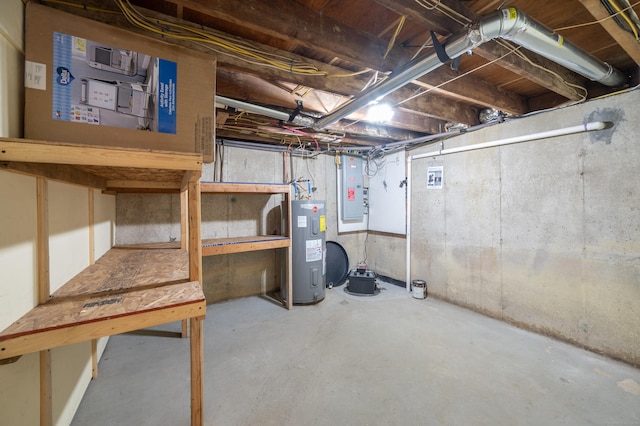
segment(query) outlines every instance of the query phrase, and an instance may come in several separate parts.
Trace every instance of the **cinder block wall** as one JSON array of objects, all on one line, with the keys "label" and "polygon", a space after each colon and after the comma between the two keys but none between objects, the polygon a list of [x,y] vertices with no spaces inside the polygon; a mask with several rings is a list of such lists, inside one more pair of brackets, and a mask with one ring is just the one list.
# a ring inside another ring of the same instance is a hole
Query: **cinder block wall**
[{"label": "cinder block wall", "polygon": [[[283,278],[282,264],[283,258],[280,249],[254,252],[203,257],[203,288],[208,303],[259,294],[268,294],[280,288]],[[202,238],[216,238],[257,235],[274,232],[282,228],[281,213],[282,196],[239,194],[202,194]],[[116,244],[168,241],[180,239],[180,201],[178,195],[164,194],[117,194],[117,211]],[[338,241],[345,249],[353,266],[363,257],[363,243],[366,233],[358,232],[337,236],[336,181],[334,158],[331,154],[308,157],[292,155],[289,175],[296,179],[310,179],[312,187],[316,188],[312,195],[313,200],[325,200],[327,204],[326,235],[327,240]],[[284,182],[284,153],[225,147],[222,163],[222,180],[226,182]],[[214,165],[205,165],[203,172],[203,181],[212,181],[214,177]]]},{"label": "cinder block wall", "polygon": [[[411,278],[427,280],[429,294],[538,332],[544,333],[640,366],[640,236],[640,212],[637,201],[640,176],[636,171],[640,156],[635,134],[640,113],[635,107],[639,94],[633,92],[504,123],[446,141],[447,147],[471,144],[570,126],[593,120],[614,121],[614,127],[597,133],[581,134],[414,161],[412,165]],[[204,258],[204,287],[209,303],[274,290],[280,286],[281,271],[277,269],[277,251],[268,251]],[[337,241],[345,247],[352,267],[363,258],[366,232],[337,234],[335,167],[332,156],[320,155],[312,159],[292,158],[292,177],[310,178],[317,189],[313,198],[327,200],[327,239]],[[134,223],[141,207],[146,221],[164,225],[142,232],[158,241],[167,241],[178,234],[179,201],[177,197],[147,202],[149,196],[118,195],[118,243],[128,242],[127,221]],[[226,181],[283,181],[282,154],[233,148],[225,151],[223,176]],[[250,217],[259,209],[265,215],[278,201],[213,199],[203,202],[203,236],[210,232],[232,232],[232,227],[256,227],[258,223],[241,223],[235,218]],[[378,273],[404,281],[406,260],[405,237],[371,232],[367,242],[367,263]],[[444,166],[444,189],[426,190],[427,166]],[[433,150],[430,146],[411,151],[411,155]],[[206,219],[210,214],[219,215],[215,220]]]},{"label": "cinder block wall", "polygon": [[[639,149],[637,135],[640,111],[637,107],[640,93],[632,92],[505,123],[447,141],[445,147],[466,145],[576,125],[595,120],[615,122],[614,128],[594,133],[586,133],[413,161],[412,165],[411,278],[428,280],[428,293],[532,330],[553,336],[640,366],[640,196]],[[427,168],[434,165],[444,166],[444,189],[426,189]],[[388,245],[388,238],[379,238],[376,243]],[[411,154],[434,150],[426,146]]]}]

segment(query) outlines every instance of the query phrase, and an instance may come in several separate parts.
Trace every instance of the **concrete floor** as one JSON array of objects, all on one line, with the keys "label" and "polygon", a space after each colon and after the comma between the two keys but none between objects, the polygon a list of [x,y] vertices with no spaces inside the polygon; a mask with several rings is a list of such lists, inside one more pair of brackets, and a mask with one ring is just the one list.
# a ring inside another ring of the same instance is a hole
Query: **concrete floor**
[{"label": "concrete floor", "polygon": [[[403,288],[381,282],[382,292],[373,298],[345,294],[343,285],[327,291],[325,300],[314,306],[296,306],[290,312],[258,296],[209,305],[205,325],[205,417],[207,425],[570,425],[640,425],[640,370],[434,299],[414,299]],[[153,329],[111,337],[99,367],[99,378],[91,383],[72,425],[189,425],[189,342],[175,337],[180,324],[171,324]]]}]

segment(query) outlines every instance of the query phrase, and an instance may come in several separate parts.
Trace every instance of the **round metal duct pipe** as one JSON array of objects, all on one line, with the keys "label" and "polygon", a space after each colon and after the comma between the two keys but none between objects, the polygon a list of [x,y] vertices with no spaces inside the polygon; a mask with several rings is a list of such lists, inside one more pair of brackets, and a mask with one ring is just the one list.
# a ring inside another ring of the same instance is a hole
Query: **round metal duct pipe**
[{"label": "round metal duct pipe", "polygon": [[515,8],[507,8],[488,15],[471,28],[470,37],[476,45],[498,37],[512,41],[517,44],[543,56],[593,81],[613,87],[622,85],[627,81],[627,77],[607,63],[599,60],[575,45],[559,34],[529,17]]},{"label": "round metal duct pipe", "polygon": [[[613,87],[624,85],[628,80],[627,76],[607,63],[592,56],[550,29],[534,20],[515,8],[510,8],[494,12],[482,18],[479,22],[451,36],[443,47],[446,54],[451,60],[494,38],[504,38],[524,47],[594,81]],[[313,127],[321,129],[334,123],[429,72],[443,64],[435,51],[423,57],[413,60],[379,84],[371,87],[336,110],[318,120]]]}]

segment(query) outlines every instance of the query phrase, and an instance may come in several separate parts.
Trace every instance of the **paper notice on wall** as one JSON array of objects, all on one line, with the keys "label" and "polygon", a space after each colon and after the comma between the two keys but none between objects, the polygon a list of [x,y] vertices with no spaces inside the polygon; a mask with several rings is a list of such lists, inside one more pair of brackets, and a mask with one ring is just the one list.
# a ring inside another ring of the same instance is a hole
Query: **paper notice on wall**
[{"label": "paper notice on wall", "polygon": [[443,166],[438,166],[436,167],[428,167],[427,174],[427,189],[442,189],[443,185]]}]

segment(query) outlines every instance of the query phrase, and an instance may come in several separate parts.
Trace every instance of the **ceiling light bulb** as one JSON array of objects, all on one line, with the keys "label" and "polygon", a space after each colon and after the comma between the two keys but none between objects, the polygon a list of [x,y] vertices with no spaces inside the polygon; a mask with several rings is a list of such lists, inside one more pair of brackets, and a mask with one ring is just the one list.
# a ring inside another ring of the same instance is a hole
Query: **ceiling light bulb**
[{"label": "ceiling light bulb", "polygon": [[387,103],[379,103],[373,105],[369,107],[367,114],[367,120],[372,122],[381,124],[389,122],[392,119],[394,112],[393,108]]}]

